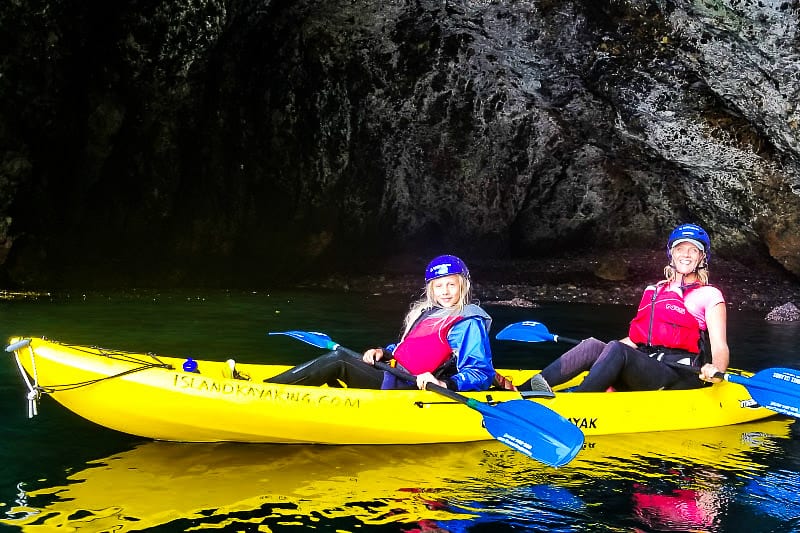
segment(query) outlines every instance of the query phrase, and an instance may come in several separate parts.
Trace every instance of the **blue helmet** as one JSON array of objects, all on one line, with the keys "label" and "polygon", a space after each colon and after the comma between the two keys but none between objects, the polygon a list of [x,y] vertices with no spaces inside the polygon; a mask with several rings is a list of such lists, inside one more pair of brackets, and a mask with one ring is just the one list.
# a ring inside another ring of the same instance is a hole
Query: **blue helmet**
[{"label": "blue helmet", "polygon": [[425,272],[425,281],[426,285],[431,280],[455,274],[459,274],[469,279],[469,271],[465,263],[457,257],[452,255],[442,255],[433,259],[427,266]]},{"label": "blue helmet", "polygon": [[699,249],[705,253],[706,262],[710,258],[711,246],[710,239],[706,231],[700,226],[693,224],[684,224],[675,228],[671,233],[668,240],[667,249],[667,257],[671,258],[671,251],[674,246],[682,242],[689,242],[693,244]]}]

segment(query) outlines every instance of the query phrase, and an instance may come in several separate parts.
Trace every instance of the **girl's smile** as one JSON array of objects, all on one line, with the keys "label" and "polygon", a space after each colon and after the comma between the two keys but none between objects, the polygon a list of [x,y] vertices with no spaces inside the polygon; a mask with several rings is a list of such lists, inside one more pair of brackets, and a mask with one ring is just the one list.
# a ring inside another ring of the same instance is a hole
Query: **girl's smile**
[{"label": "girl's smile", "polygon": [[461,297],[461,285],[459,275],[455,274],[435,279],[431,282],[435,301],[439,305],[444,308],[449,308],[458,304]]}]

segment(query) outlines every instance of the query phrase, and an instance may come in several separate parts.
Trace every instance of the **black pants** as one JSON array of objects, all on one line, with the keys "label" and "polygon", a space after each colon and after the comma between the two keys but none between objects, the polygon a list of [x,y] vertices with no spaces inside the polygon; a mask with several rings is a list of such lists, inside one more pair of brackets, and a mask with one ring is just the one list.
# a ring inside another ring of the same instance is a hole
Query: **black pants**
[{"label": "black pants", "polygon": [[545,368],[541,374],[551,386],[563,383],[585,371],[590,371],[585,379],[575,390],[579,392],[601,392],[612,386],[621,391],[671,389],[689,389],[701,387],[705,385],[698,377],[699,369],[690,367],[672,366],[659,361],[638,350],[618,341],[612,341],[607,344],[592,338],[584,340]]},{"label": "black pants", "polygon": [[332,387],[342,387],[342,382],[349,387],[371,389],[380,389],[383,382],[384,372],[372,366],[353,356],[338,350],[334,350],[306,363],[299,365],[276,376],[263,380],[266,382],[284,384],[318,386],[326,384]]}]

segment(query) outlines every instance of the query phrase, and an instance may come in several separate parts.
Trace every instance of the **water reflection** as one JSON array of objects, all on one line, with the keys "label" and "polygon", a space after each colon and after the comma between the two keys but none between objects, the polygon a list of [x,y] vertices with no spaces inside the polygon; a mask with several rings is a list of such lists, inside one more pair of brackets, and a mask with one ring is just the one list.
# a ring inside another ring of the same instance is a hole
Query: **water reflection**
[{"label": "water reflection", "polygon": [[[680,482],[679,486],[671,487],[658,487],[654,484],[646,485],[637,483],[633,485],[632,500],[634,514],[650,529],[661,531],[705,531],[714,530],[719,527],[719,523],[726,510],[727,499],[724,494],[726,489],[724,478],[711,469],[699,469],[699,471],[677,471],[673,473]],[[688,484],[689,488],[683,488],[681,484]]]},{"label": "water reflection", "polygon": [[755,511],[763,515],[768,516],[792,525],[795,531],[800,529],[800,475],[797,471],[781,470],[769,472],[763,476],[752,478],[744,488],[745,500]]},{"label": "water reflection", "polygon": [[[21,526],[27,531],[61,528],[91,531],[134,531],[160,526],[168,529],[241,527],[254,523],[274,530],[308,527],[322,520],[340,529],[391,524],[394,529],[460,531],[479,523],[502,521],[506,526],[555,531],[571,531],[595,524],[601,508],[617,510],[618,526],[648,529],[717,531],[736,484],[772,494],[773,485],[788,483],[775,473],[765,475],[765,460],[779,449],[779,442],[789,436],[790,420],[776,419],[710,430],[593,437],[575,461],[562,469],[547,468],[516,453],[496,442],[414,446],[347,446],[145,443],[87,464],[85,468],[69,476],[65,484],[49,485],[46,480],[36,482],[7,505],[5,524]],[[791,504],[797,507],[796,494]]]}]

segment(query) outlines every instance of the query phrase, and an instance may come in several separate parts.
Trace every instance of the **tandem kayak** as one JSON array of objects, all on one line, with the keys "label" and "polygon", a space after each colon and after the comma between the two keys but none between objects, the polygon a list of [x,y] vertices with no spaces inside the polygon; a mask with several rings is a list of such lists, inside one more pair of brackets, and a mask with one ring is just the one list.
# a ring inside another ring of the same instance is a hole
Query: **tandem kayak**
[{"label": "tandem kayak", "polygon": [[[289,366],[236,363],[235,373],[228,362],[198,360],[195,373],[182,370],[186,358],[67,344],[45,338],[12,338],[8,351],[12,352],[28,390],[29,416],[36,414],[40,395],[47,395],[83,418],[110,429],[151,439],[186,442],[315,443],[327,444],[422,444],[489,440],[493,437],[483,426],[480,412],[432,392],[417,390],[377,390],[269,384],[263,380],[286,370]],[[727,381],[698,389],[683,391],[572,393],[564,390],[575,383],[564,384],[552,398],[530,398],[572,421],[586,436],[719,427],[753,421],[776,415],[773,411],[758,406],[744,386]],[[462,394],[488,404],[522,399],[520,393],[508,390],[490,390]],[[498,371],[515,383],[522,383],[538,371],[505,369]]]}]

